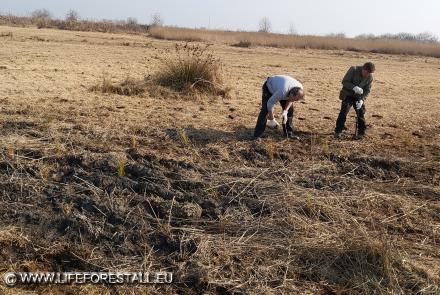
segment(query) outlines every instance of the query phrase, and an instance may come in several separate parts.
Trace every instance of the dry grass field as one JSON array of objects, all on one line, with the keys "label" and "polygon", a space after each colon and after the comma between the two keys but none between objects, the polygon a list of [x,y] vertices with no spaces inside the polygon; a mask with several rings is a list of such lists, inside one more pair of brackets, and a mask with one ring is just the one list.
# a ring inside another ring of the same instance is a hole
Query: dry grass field
[{"label": "dry grass field", "polygon": [[[18,286],[10,289],[0,282],[0,294],[201,294],[440,294],[440,58],[366,53],[337,50],[291,49],[261,47],[241,48],[214,42],[208,49],[222,62],[224,86],[231,90],[225,95],[182,94],[154,83],[154,77],[164,69],[164,59],[176,58],[174,48],[177,41],[156,40],[140,35],[93,33],[0,26],[0,274],[10,271],[172,271],[175,275],[173,285],[74,286]],[[280,131],[269,130],[261,141],[253,141],[252,134],[261,99],[261,86],[267,76],[280,73],[292,75],[304,83],[307,101],[296,106],[294,121],[301,140],[284,140]],[[338,97],[340,82],[348,67],[373,60],[377,68],[372,92],[366,103],[367,138],[355,142],[350,136],[354,131],[354,112],[349,113],[347,137],[337,141],[332,135],[340,104]],[[132,97],[90,90],[104,79],[118,83],[128,78],[147,81],[146,91]]]}]

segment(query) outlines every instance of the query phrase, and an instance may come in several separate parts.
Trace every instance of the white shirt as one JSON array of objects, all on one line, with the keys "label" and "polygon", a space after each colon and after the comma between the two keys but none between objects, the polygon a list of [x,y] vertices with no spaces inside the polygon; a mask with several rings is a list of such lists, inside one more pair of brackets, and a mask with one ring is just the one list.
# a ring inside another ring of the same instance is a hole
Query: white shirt
[{"label": "white shirt", "polygon": [[287,100],[287,95],[292,88],[297,87],[303,89],[303,85],[298,81],[290,76],[284,75],[277,75],[267,78],[267,86],[269,90],[272,95],[269,99],[267,103],[267,110],[272,111],[276,103],[282,100]]}]

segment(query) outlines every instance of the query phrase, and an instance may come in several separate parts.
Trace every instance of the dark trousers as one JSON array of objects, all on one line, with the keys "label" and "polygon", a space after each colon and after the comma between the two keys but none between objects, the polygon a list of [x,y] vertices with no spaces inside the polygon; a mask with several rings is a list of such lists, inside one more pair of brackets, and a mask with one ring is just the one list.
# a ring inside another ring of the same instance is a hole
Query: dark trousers
[{"label": "dark trousers", "polygon": [[[269,90],[267,86],[267,82],[264,82],[262,89],[262,103],[259,115],[257,121],[254,133],[254,137],[260,137],[264,132],[266,127],[268,110],[267,109],[267,103],[269,99],[272,95]],[[288,121],[286,125],[286,132],[293,132],[293,115],[294,111],[293,106],[288,109]],[[283,109],[283,110],[288,102],[285,100],[281,100],[280,103]]]},{"label": "dark trousers", "polygon": [[349,111],[352,106],[355,110],[357,115],[357,125],[358,135],[362,135],[361,136],[365,134],[366,126],[365,117],[364,117],[366,110],[365,106],[364,104],[360,110],[356,110],[355,105],[357,99],[353,97],[347,96],[342,102],[340,111],[336,124],[335,132],[338,133],[342,132],[345,126],[346,118]]}]

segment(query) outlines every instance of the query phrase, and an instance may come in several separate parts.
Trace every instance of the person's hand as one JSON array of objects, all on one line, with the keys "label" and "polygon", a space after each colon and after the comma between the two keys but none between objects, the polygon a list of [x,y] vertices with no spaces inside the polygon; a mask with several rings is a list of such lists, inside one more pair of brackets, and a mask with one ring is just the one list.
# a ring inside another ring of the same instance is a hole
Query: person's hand
[{"label": "person's hand", "polygon": [[271,128],[277,128],[279,127],[279,123],[275,120],[277,119],[272,119],[274,120],[267,120],[267,126]]},{"label": "person's hand", "polygon": [[358,95],[363,95],[363,89],[358,86],[355,86],[353,89],[354,93]]},{"label": "person's hand", "polygon": [[284,124],[286,124],[288,119],[288,112],[286,109],[285,112],[284,110],[281,116],[283,125]]},{"label": "person's hand", "polygon": [[362,107],[364,103],[364,102],[361,98],[361,100],[356,101],[355,106],[356,110],[360,110]]}]

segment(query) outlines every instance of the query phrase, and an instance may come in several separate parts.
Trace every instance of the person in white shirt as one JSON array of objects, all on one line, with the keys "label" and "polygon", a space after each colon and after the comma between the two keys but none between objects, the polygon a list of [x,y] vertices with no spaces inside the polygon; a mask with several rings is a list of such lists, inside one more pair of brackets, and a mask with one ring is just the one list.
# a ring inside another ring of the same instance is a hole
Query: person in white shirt
[{"label": "person in white shirt", "polygon": [[272,128],[278,128],[279,124],[274,117],[274,108],[276,103],[279,102],[283,110],[281,118],[282,118],[284,136],[293,138],[293,111],[294,113],[293,103],[297,101],[304,100],[305,96],[303,86],[298,80],[286,75],[276,75],[267,78],[262,88],[262,106],[257,121],[254,133],[254,137],[257,138],[261,137],[265,130],[266,125]]}]

